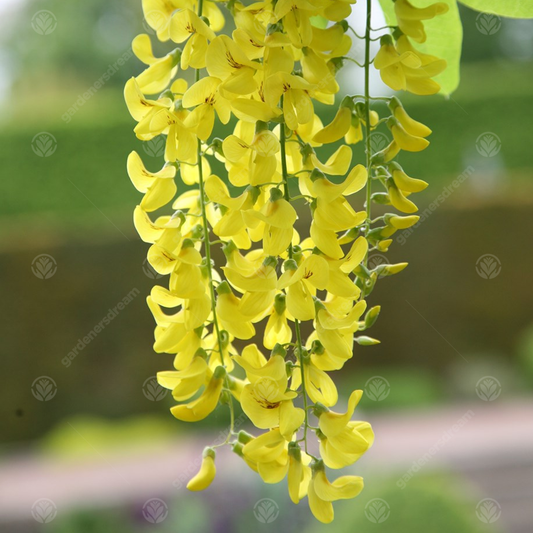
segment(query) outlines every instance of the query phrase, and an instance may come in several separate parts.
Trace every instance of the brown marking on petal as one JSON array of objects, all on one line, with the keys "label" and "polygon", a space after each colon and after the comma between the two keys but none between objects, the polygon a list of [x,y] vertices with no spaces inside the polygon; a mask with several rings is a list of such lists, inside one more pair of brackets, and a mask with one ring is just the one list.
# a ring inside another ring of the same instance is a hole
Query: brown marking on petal
[{"label": "brown marking on petal", "polygon": [[233,57],[230,51],[226,51],[226,57],[229,64],[232,68],[239,69],[243,67],[243,65],[237,62]]},{"label": "brown marking on petal", "polygon": [[306,279],[310,279],[314,274],[311,270],[307,270],[306,268],[303,278]]}]

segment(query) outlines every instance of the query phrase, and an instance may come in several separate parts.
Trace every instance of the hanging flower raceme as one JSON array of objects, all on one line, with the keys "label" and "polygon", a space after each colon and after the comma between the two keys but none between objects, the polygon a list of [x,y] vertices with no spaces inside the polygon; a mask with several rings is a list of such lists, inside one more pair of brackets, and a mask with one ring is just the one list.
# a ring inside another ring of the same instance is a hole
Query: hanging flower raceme
[{"label": "hanging flower raceme", "polygon": [[[149,34],[136,36],[132,49],[147,68],[125,85],[125,100],[136,125],[134,132],[142,142],[165,136],[164,162],[150,170],[136,151],[128,156],[127,169],[135,188],[144,195],[134,212],[134,224],[143,242],[149,243],[148,260],[156,272],[169,280],[153,288],[147,302],[156,322],[154,351],[172,355],[174,369],[158,372],[158,382],[173,393],[172,414],[183,423],[204,420],[221,405],[230,409],[231,427],[225,442],[205,448],[200,469],[187,485],[191,491],[205,490],[216,477],[216,448],[226,444],[267,484],[287,480],[288,496],[296,504],[307,497],[311,512],[321,522],[333,521],[335,500],[355,498],[364,487],[361,477],[326,473],[352,465],[371,447],[375,436],[369,423],[351,419],[363,391],[353,391],[345,411],[330,372],[342,370],[351,358],[365,354],[360,348],[380,343],[363,333],[377,321],[380,306],[366,307],[378,278],[401,272],[407,263],[370,265],[368,258],[373,251],[387,252],[395,232],[418,223],[412,196],[427,187],[426,181],[410,176],[395,159],[401,151],[420,152],[426,148],[431,130],[410,116],[397,97],[345,96],[324,122],[316,113],[316,101],[332,107],[341,88],[336,77],[353,44],[347,32],[352,1],[270,0],[246,6],[238,1],[226,5],[235,27],[231,35],[221,33],[225,21],[219,4],[210,1],[142,0],[146,23],[168,47],[167,55],[155,56]],[[434,78],[446,67],[444,61],[419,51],[411,42],[425,42],[424,22],[447,11],[443,2],[419,10],[406,0],[397,0],[394,5],[398,27],[383,37],[373,64],[390,88],[431,95],[439,90]],[[373,154],[369,135],[378,128],[388,131],[392,142],[382,150]],[[234,429],[236,402],[257,430],[256,435]],[[354,162],[351,145],[362,142],[366,148],[365,161]],[[218,139],[219,124],[229,124],[232,133]],[[372,29],[366,28],[365,47],[369,50]],[[324,156],[323,145],[331,145],[328,158]],[[370,64],[362,65],[368,80]]]}]

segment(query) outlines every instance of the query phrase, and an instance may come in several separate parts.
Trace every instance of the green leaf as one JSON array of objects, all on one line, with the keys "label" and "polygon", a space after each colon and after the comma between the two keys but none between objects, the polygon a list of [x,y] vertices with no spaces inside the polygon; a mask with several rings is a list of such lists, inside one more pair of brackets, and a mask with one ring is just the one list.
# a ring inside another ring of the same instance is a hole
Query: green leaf
[{"label": "green leaf", "polygon": [[[445,14],[423,22],[427,36],[427,40],[424,44],[412,43],[416,48],[422,52],[430,54],[446,60],[448,64],[447,69],[434,79],[441,85],[441,94],[450,95],[458,87],[460,76],[460,64],[463,32],[462,25],[456,0],[441,0],[449,5],[449,11]],[[397,24],[392,0],[379,0],[388,25],[393,25]],[[425,7],[435,2],[435,0],[410,0],[415,7]]]},{"label": "green leaf", "polygon": [[533,2],[530,0],[460,0],[461,3],[473,9],[481,12],[493,14],[505,17],[518,18],[533,18]]}]

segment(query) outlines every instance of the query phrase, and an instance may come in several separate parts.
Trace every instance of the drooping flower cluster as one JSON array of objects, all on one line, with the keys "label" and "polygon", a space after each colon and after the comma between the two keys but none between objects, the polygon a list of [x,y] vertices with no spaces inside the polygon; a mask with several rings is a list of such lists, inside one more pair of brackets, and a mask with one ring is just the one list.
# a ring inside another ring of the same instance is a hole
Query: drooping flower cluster
[{"label": "drooping flower cluster", "polygon": [[[167,287],[155,286],[147,300],[156,322],[154,351],[174,355],[174,369],[158,373],[159,384],[171,390],[177,404],[170,410],[177,419],[188,422],[203,420],[221,403],[229,406],[232,426],[226,442],[268,484],[287,479],[289,496],[295,504],[307,496],[312,513],[323,523],[333,520],[333,501],[355,497],[363,488],[362,478],[348,474],[329,482],[325,468],[340,469],[356,462],[371,447],[374,437],[369,423],[350,420],[363,391],[352,392],[345,412],[337,413],[338,391],[328,372],[341,370],[354,353],[354,342],[365,347],[379,341],[361,334],[378,320],[379,305],[367,310],[366,300],[379,276],[396,274],[407,264],[370,266],[368,253],[388,250],[394,232],[417,223],[415,204],[407,197],[427,187],[425,182],[409,177],[393,159],[401,150],[420,151],[428,145],[429,128],[411,119],[397,98],[371,98],[367,89],[362,97],[344,97],[332,121],[326,127],[315,112],[314,101],[332,106],[340,89],[335,77],[352,45],[347,21],[352,9],[350,0],[282,0],[245,4],[232,0],[225,5],[237,28],[229,35],[223,33],[224,17],[218,3],[205,0],[142,0],[145,18],[160,40],[174,45],[164,57],[155,57],[149,34],[138,35],[132,44],[135,54],[148,67],[125,85],[125,98],[139,139],[147,142],[162,134],[166,138],[164,167],[155,173],[147,169],[137,152],[128,156],[129,177],[144,196],[134,213],[134,223],[142,240],[150,244],[148,260],[157,273],[170,276]],[[434,74],[443,66],[413,50],[407,36],[419,42],[425,37],[422,21],[443,11],[439,6],[417,10],[404,0],[395,3],[399,22],[396,47],[387,35],[374,63],[391,87],[424,94],[434,87],[426,72]],[[205,449],[202,467],[187,487],[192,490],[204,490],[215,477],[215,446]],[[384,151],[371,154],[370,132],[386,123],[394,139]],[[235,400],[256,428],[264,431],[257,436],[233,431]],[[353,164],[351,144],[366,141],[366,164]],[[391,205],[408,216],[386,213],[371,220],[371,204]],[[310,227],[301,234],[295,228],[298,202],[308,204],[308,214],[300,213],[302,221],[310,220]],[[217,120],[224,124],[232,123],[233,133],[221,139],[212,136]],[[373,106],[387,101],[391,116],[380,119]],[[321,153],[321,146],[343,141],[326,160]],[[212,257],[216,247],[225,264],[215,265]],[[308,441],[311,431],[317,436],[317,452]],[[372,192],[372,184],[382,184],[385,192]],[[371,30],[367,23],[365,44],[368,51]],[[370,61],[363,66],[368,80]]]}]

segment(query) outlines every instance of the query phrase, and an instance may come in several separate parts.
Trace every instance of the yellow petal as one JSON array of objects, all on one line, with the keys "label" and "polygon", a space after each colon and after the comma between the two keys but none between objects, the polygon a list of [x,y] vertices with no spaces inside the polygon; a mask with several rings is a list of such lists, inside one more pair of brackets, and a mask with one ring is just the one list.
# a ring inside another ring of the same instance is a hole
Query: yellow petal
[{"label": "yellow petal", "polygon": [[205,455],[203,458],[200,470],[187,484],[187,489],[193,491],[199,491],[204,490],[211,484],[215,477],[216,473],[216,468],[215,463],[214,456],[210,455]]},{"label": "yellow petal", "polygon": [[315,480],[313,479],[309,485],[308,496],[309,506],[312,513],[316,519],[323,523],[331,523],[334,518],[334,512],[332,502],[321,499],[317,494],[315,490]]},{"label": "yellow petal", "polygon": [[313,141],[319,143],[331,143],[337,141],[346,135],[351,125],[351,110],[347,107],[340,107],[331,123],[313,136]]},{"label": "yellow petal", "polygon": [[321,499],[329,502],[341,499],[350,499],[356,497],[363,489],[364,485],[362,476],[344,476],[337,478],[332,484],[328,481],[324,470],[321,470],[316,474],[313,485],[317,495]]},{"label": "yellow petal", "polygon": [[291,440],[294,434],[301,426],[305,417],[305,411],[302,409],[294,407],[293,402],[289,400],[281,403],[279,418],[279,422],[280,432],[287,441]]},{"label": "yellow petal", "polygon": [[345,258],[340,268],[341,271],[345,273],[349,273],[353,271],[355,267],[361,263],[366,256],[368,249],[368,243],[366,239],[361,236],[355,240]]},{"label": "yellow petal", "polygon": [[171,408],[171,412],[177,419],[189,422],[193,422],[205,419],[217,406],[219,397],[222,389],[224,379],[215,372],[207,387],[199,398],[187,404],[182,404]]},{"label": "yellow petal", "polygon": [[321,414],[319,418],[319,426],[321,430],[328,438],[336,436],[343,430],[344,430],[354,412],[356,406],[359,402],[362,396],[363,392],[362,390],[354,390],[350,396],[348,403],[348,407],[346,412],[341,414],[331,411]]}]

